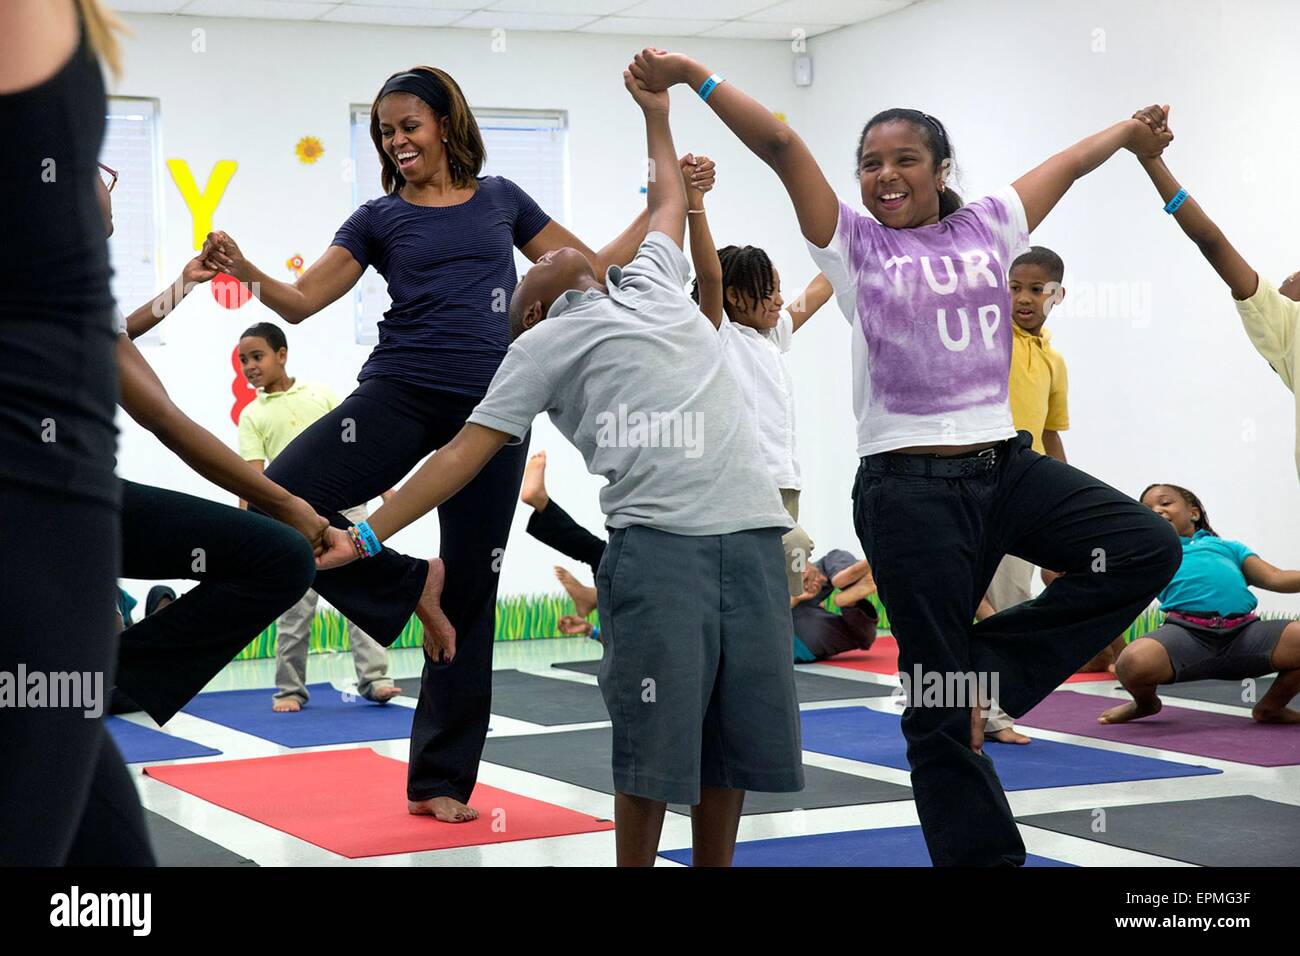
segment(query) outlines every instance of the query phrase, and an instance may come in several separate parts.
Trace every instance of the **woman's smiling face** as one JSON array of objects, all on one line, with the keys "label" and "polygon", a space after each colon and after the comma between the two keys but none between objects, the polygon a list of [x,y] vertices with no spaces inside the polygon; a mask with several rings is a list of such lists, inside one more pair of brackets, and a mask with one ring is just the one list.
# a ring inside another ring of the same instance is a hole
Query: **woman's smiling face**
[{"label": "woman's smiling face", "polygon": [[445,122],[439,119],[425,102],[413,94],[396,91],[384,97],[379,104],[378,116],[384,151],[396,166],[399,173],[407,182],[422,183],[431,180],[445,165],[443,134]]}]

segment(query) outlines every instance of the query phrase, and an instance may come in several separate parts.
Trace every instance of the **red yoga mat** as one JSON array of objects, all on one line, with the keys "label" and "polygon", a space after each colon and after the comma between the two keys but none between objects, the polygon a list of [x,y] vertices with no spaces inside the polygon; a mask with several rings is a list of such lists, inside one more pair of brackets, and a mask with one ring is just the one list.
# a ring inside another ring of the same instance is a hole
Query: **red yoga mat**
[{"label": "red yoga mat", "polygon": [[[892,676],[899,672],[898,661],[898,647],[894,637],[886,635],[880,635],[869,650],[847,652],[822,662],[837,667]],[[1111,672],[1100,673],[1077,673],[1066,679],[1065,684],[1116,679]]]},{"label": "red yoga mat", "polygon": [[611,830],[614,823],[479,783],[469,802],[481,815],[471,823],[449,824],[407,813],[406,789],[407,765],[366,748],[323,751],[197,764],[146,767],[144,773],[186,792],[335,853],[351,858],[469,846]]}]

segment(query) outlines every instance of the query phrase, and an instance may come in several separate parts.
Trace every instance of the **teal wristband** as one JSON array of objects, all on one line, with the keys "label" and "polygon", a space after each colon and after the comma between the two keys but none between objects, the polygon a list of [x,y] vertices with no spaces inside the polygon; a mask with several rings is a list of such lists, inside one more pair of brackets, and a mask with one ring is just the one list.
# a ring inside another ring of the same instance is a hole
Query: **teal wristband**
[{"label": "teal wristband", "polygon": [[362,521],[354,525],[358,537],[366,553],[365,557],[372,557],[378,554],[383,550],[383,546],[369,525],[367,521]]},{"label": "teal wristband", "polygon": [[1184,189],[1180,189],[1163,208],[1166,213],[1173,214],[1185,201],[1188,197],[1188,192]]},{"label": "teal wristband", "polygon": [[725,81],[725,78],[714,72],[700,87],[698,94],[703,101],[707,102],[708,97],[716,87]]}]

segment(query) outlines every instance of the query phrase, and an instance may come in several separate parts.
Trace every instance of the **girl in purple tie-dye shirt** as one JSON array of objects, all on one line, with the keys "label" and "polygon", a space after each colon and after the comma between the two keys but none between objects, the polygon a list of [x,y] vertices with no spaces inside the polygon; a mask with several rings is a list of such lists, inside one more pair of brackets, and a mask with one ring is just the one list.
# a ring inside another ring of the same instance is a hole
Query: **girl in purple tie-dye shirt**
[{"label": "girl in purple tie-dye shirt", "polygon": [[[688,82],[731,130],[778,174],[795,207],[801,230],[852,326],[853,383],[860,463],[854,487],[854,521],[899,644],[901,676],[909,704],[902,717],[919,819],[935,865],[1021,865],[1026,854],[992,762],[983,752],[983,713],[991,702],[1020,717],[1121,632],[1173,575],[1182,554],[1175,534],[1138,503],[1073,467],[1033,452],[1031,435],[1012,428],[1007,395],[1012,322],[1005,270],[1031,233],[1075,182],[1123,147],[1143,156],[1157,156],[1173,137],[1134,118],[1114,125],[1051,157],[1003,190],[965,206],[948,185],[954,152],[943,124],[927,114],[902,108],[874,116],[861,131],[855,161],[865,214],[838,199],[803,140],[762,105],[685,55],[646,49],[629,66],[636,80],[653,91]],[[972,624],[975,609],[1004,554],[1063,572],[1038,598]]]}]

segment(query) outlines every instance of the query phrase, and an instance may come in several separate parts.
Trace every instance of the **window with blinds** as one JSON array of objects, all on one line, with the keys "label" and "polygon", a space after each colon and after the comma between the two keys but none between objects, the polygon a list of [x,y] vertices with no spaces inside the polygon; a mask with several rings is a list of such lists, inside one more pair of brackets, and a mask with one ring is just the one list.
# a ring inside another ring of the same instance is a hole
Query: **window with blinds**
[{"label": "window with blinds", "polygon": [[[567,225],[569,218],[567,112],[475,108],[474,113],[484,140],[487,158],[482,174],[506,177],[517,184],[553,218]],[[352,200],[354,208],[382,194],[379,159],[369,134],[370,106],[354,105],[351,109],[351,143],[353,166]],[[355,289],[354,296],[356,342],[364,344],[377,343],[377,325],[391,304],[384,279],[369,267]],[[524,269],[528,261],[516,251],[518,269]]]},{"label": "window with blinds", "polygon": [[[161,206],[161,159],[158,123],[159,113],[158,99],[111,96],[108,100],[107,123],[100,161],[118,172],[118,180],[111,194],[115,230],[109,241],[110,260],[113,271],[111,287],[119,308],[127,314],[154,297],[162,287],[160,238]],[[136,342],[162,344],[160,325]]]}]

